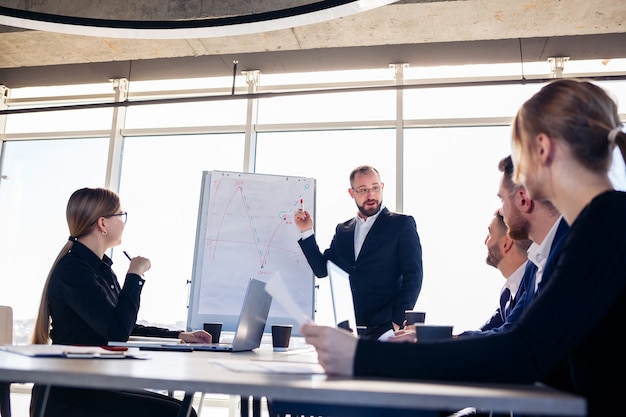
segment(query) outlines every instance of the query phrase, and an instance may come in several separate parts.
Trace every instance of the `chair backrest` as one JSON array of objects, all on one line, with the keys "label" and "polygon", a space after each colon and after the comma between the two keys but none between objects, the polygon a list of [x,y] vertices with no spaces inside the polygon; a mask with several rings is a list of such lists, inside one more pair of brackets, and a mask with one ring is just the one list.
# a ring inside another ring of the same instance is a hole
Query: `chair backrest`
[{"label": "chair backrest", "polygon": [[13,312],[11,307],[7,306],[0,306],[0,345],[9,344],[13,344]]}]

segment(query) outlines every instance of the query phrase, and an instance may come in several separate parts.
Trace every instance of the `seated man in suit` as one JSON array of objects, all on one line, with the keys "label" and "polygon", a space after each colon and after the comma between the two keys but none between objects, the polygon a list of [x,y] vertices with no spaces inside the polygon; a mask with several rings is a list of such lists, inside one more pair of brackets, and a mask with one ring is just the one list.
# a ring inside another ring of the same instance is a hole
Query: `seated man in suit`
[{"label": "seated man in suit", "polygon": [[315,275],[320,278],[327,276],[327,260],[331,261],[350,274],[350,281],[354,299],[357,325],[366,327],[363,337],[377,338],[389,331],[397,330],[403,322],[405,309],[413,309],[420,291],[422,282],[422,252],[415,221],[412,216],[391,212],[383,206],[383,191],[384,185],[377,170],[370,166],[360,166],[351,171],[349,194],[354,200],[358,210],[356,216],[338,225],[329,248],[322,253],[319,248],[313,233],[313,221],[309,212],[301,209],[294,215],[295,223],[302,233],[299,243],[305,256]]},{"label": "seated man in suit", "polygon": [[[508,236],[514,240],[521,240],[530,239],[532,243],[528,250],[528,259],[514,305],[506,315],[504,322],[499,326],[473,331],[462,332],[459,336],[488,335],[507,330],[517,322],[534,298],[542,280],[546,282],[549,278],[560,252],[561,245],[570,229],[556,208],[548,201],[538,201],[530,198],[524,186],[513,182],[513,163],[510,155],[499,161],[498,167],[502,174],[498,192],[498,196],[502,201],[501,213],[504,221],[508,228]],[[414,337],[414,332],[411,328],[397,332],[389,341],[395,342],[408,340]]]},{"label": "seated man in suit", "polygon": [[512,157],[508,156],[501,160],[498,167],[502,173],[498,195],[502,200],[502,209],[503,218],[509,229],[508,235],[514,239],[529,239],[533,242],[528,251],[528,260],[525,275],[521,285],[519,298],[502,325],[481,333],[488,334],[506,330],[512,326],[522,315],[534,298],[541,283],[548,280],[560,252],[561,245],[569,231],[569,227],[555,207],[550,202],[532,200],[528,195],[524,186],[514,183],[512,179],[513,171]]},{"label": "seated man in suit", "polygon": [[[550,202],[532,200],[528,195],[524,186],[514,183],[512,179],[513,175],[513,165],[511,157],[507,156],[500,161],[498,167],[502,173],[498,195],[502,201],[502,207],[500,211],[504,222],[508,228],[508,237],[519,241],[529,239],[533,242],[528,249],[528,260],[524,267],[524,273],[519,287],[514,305],[508,313],[501,325],[474,331],[468,331],[461,333],[458,337],[475,336],[486,336],[509,330],[518,321],[534,299],[540,284],[548,281],[560,253],[561,246],[569,230],[567,223],[563,220],[558,211]],[[546,376],[545,381],[552,383],[558,382],[562,384],[567,380],[565,364],[560,364]],[[396,332],[396,336],[389,339],[390,342],[401,342],[415,337],[412,329]],[[485,414],[476,413],[476,416],[488,416],[500,417],[500,415],[491,413]]]},{"label": "seated man in suit", "polygon": [[523,293],[524,287],[520,285],[524,276],[528,256],[527,251],[532,242],[530,239],[513,240],[508,235],[508,228],[499,209],[494,214],[488,228],[488,235],[485,241],[488,252],[486,260],[487,264],[497,268],[506,280],[501,293],[499,306],[492,316],[479,330],[484,331],[499,327],[505,322],[510,312],[515,306],[517,301]]}]

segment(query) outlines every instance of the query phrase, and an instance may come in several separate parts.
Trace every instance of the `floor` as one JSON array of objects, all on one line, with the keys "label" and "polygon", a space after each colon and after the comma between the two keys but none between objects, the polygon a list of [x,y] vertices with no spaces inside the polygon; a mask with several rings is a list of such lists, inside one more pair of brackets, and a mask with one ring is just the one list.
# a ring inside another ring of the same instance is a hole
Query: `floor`
[{"label": "floor", "polygon": [[[203,402],[203,406],[199,411],[198,406],[200,402],[200,393],[194,399],[194,407],[198,413],[199,417],[239,417],[240,413],[239,406],[239,398],[227,395],[211,394],[206,394]],[[14,384],[12,386],[11,399],[12,417],[29,417],[30,393],[30,385]],[[267,409],[263,403],[262,417],[268,417]]]}]

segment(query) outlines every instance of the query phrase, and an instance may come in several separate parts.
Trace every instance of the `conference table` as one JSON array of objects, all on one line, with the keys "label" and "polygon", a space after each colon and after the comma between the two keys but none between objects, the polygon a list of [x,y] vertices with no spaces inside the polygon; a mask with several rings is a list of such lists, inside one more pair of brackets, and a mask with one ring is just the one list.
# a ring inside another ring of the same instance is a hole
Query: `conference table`
[{"label": "conference table", "polygon": [[48,357],[32,357],[0,350],[0,382],[34,383],[89,388],[120,389],[149,389],[185,392],[186,405],[190,405],[192,393],[207,393],[240,395],[244,398],[268,398],[285,401],[304,401],[308,403],[347,406],[356,404],[366,407],[383,407],[403,409],[435,410],[452,412],[469,407],[497,412],[513,411],[526,414],[569,416],[585,416],[587,404],[583,398],[538,385],[479,384],[340,377],[326,375],[317,362],[316,352],[310,347],[303,346],[284,352],[274,352],[271,345],[265,344],[255,351],[230,353],[199,351],[138,351],[144,359],[75,359]]}]

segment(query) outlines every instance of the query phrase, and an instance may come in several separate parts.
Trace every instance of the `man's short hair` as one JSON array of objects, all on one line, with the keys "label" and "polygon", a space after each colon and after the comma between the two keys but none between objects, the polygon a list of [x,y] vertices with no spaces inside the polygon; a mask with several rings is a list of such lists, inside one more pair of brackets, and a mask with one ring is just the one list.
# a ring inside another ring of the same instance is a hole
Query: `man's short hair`
[{"label": "man's short hair", "polygon": [[502,183],[511,196],[512,195],[519,190],[522,186],[514,182],[513,179],[514,165],[510,155],[499,161],[498,168],[503,174],[503,179]]},{"label": "man's short hair", "polygon": [[357,174],[365,174],[371,172],[372,172],[376,173],[380,181],[380,175],[377,169],[371,166],[366,165],[362,165],[353,169],[351,173],[349,178],[350,180],[350,185],[352,185],[354,179]]},{"label": "man's short hair", "polygon": [[[512,159],[510,155],[499,161],[498,168],[503,174],[503,179],[502,183],[509,193],[510,197],[524,186],[513,181],[513,175],[514,167]],[[560,214],[558,210],[550,201],[540,201],[532,200],[536,203],[543,205],[547,210],[553,214],[558,215]]]}]

